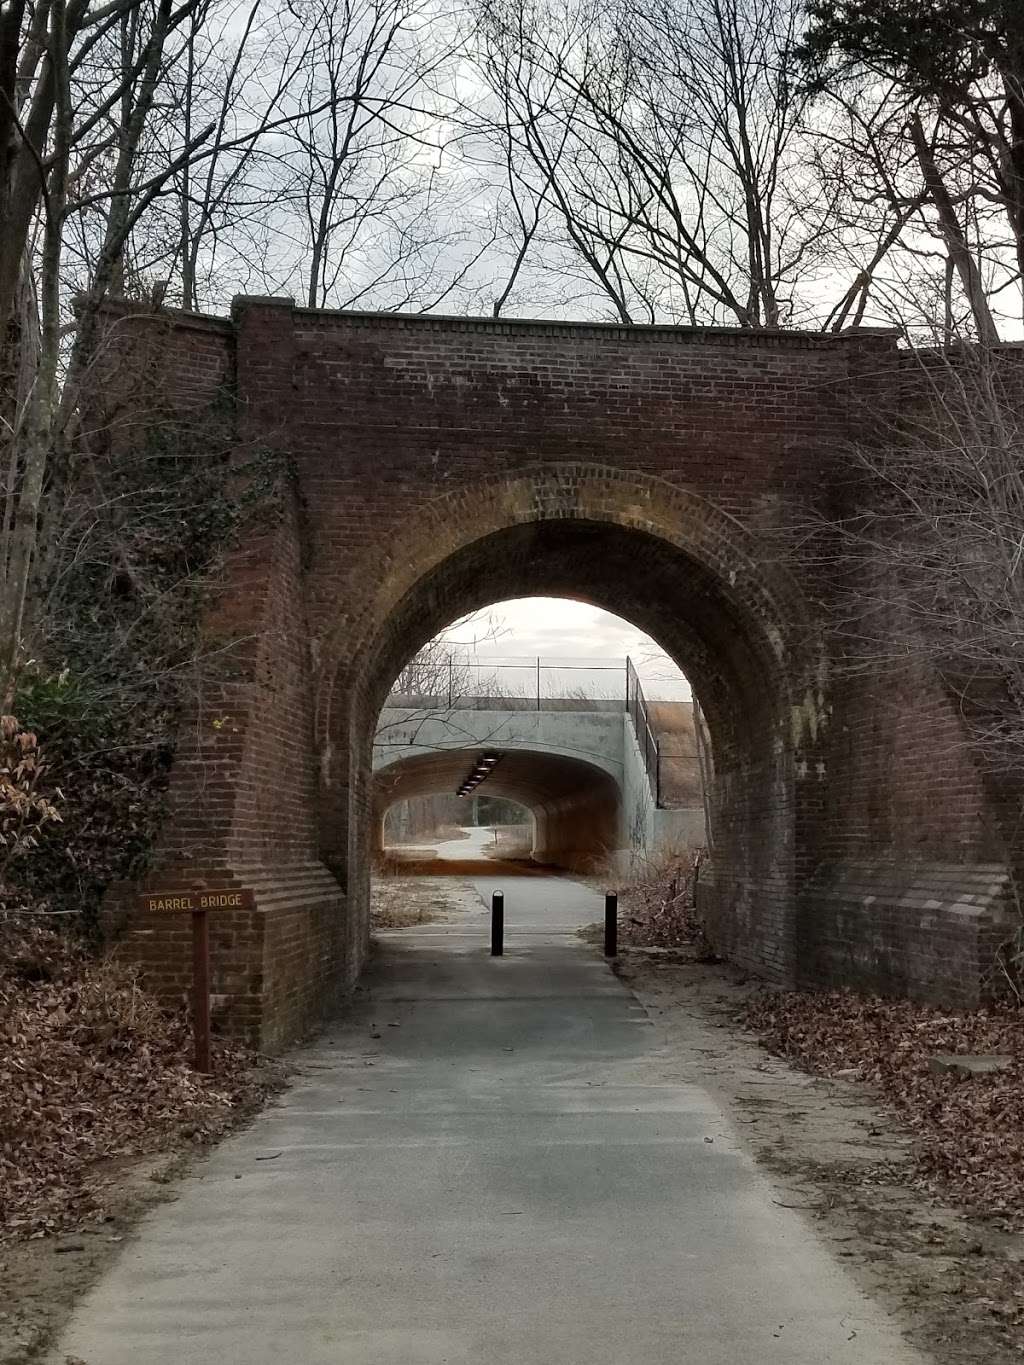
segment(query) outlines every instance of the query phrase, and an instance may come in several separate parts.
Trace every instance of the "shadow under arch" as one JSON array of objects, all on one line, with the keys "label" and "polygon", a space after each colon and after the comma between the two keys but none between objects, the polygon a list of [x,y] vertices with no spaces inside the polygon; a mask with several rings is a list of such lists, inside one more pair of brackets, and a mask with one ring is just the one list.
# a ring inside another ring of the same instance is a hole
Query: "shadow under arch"
[{"label": "shadow under arch", "polygon": [[382,548],[376,578],[340,600],[352,603],[322,640],[317,695],[323,858],[341,878],[348,894],[351,950],[358,959],[365,939],[372,801],[370,778],[372,740],[376,719],[394,677],[413,652],[455,619],[505,598],[537,595],[575,598],[616,613],[647,633],[687,672],[707,717],[715,752],[714,879],[704,889],[706,910],[731,954],[791,979],[794,889],[800,854],[800,808],[795,785],[796,751],[814,738],[800,717],[820,682],[815,660],[808,655],[807,613],[790,579],[759,550],[756,536],[705,499],[661,480],[590,465],[544,466],[491,478],[436,499],[410,516],[401,544]]},{"label": "shadow under arch", "polygon": [[[704,495],[654,476],[593,463],[530,464],[514,475],[507,472],[485,476],[416,508],[397,543],[375,546],[372,564],[359,562],[338,585],[333,596],[343,604],[319,639],[315,687],[316,732],[322,742],[333,732],[332,709],[345,690],[338,686],[339,675],[378,651],[388,619],[416,594],[422,597],[430,579],[451,559],[497,533],[531,525],[586,523],[638,532],[675,548],[749,626],[770,663],[790,666],[807,642],[808,609],[795,583],[777,556],[768,555],[762,538]],[[456,618],[439,613],[436,628],[420,631],[420,645]],[[405,659],[400,645],[382,696]],[[561,594],[589,600],[584,592]],[[525,588],[504,596],[529,595]]]},{"label": "shadow under arch", "polygon": [[[533,857],[540,862],[579,871],[593,866],[615,849],[622,815],[622,786],[603,768],[584,759],[527,748],[509,749],[488,779],[481,794],[511,800],[529,811],[533,819]],[[421,796],[454,792],[477,756],[479,749],[452,748],[404,757],[377,768],[373,775],[373,840],[376,845],[386,811],[399,802]]]}]

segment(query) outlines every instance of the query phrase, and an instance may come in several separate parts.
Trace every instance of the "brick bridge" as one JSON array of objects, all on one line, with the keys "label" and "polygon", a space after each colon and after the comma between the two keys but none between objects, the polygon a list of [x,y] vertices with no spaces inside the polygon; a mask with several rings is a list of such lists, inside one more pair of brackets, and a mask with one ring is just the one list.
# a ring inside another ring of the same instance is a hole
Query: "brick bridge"
[{"label": "brick bridge", "polygon": [[[184,722],[151,884],[253,887],[255,906],[219,917],[214,928],[214,987],[225,1027],[273,1048],[313,1025],[357,978],[367,943],[369,855],[373,833],[372,744],[379,711],[400,668],[422,644],[461,615],[514,595],[560,595],[590,602],[625,617],[655,638],[687,672],[706,714],[714,751],[713,870],[701,884],[701,910],[720,950],[777,982],[846,983],[952,1001],[975,998],[1001,928],[1005,855],[994,840],[992,800],[961,742],[956,706],[935,680],[918,677],[905,693],[866,674],[837,676],[807,600],[822,584],[805,584],[779,551],[778,533],[838,487],[844,441],[889,400],[899,356],[891,337],[504,321],[308,311],[283,300],[238,298],[229,319],[112,309],[99,416],[117,431],[130,419],[230,424],[240,463],[262,450],[286,455],[288,469],[224,564],[202,628],[207,649],[230,662]],[[188,927],[178,918],[126,914],[124,950],[139,955],[160,990],[177,997],[188,985]],[[124,887],[111,904],[135,905]]]}]

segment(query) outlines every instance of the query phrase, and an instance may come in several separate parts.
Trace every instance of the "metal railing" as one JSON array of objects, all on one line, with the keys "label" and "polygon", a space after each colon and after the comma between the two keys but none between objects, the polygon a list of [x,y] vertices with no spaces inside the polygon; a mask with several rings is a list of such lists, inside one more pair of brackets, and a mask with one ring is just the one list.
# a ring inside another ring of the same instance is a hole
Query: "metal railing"
[{"label": "metal railing", "polygon": [[500,702],[504,709],[545,709],[551,702],[581,703],[594,709],[621,709],[624,702],[623,682],[627,660],[589,659],[579,656],[500,656],[485,658],[453,654],[431,662],[427,670],[412,669],[398,679],[386,704],[422,708],[494,709]]},{"label": "metal railing", "polygon": [[405,689],[392,691],[385,705],[410,710],[599,710],[625,710],[631,722],[657,808],[665,806],[662,773],[663,759],[674,760],[683,756],[663,751],[638,672],[632,659],[587,659],[579,657],[506,656],[481,659],[454,653],[432,661],[428,673],[400,675],[399,682]]},{"label": "metal railing", "polygon": [[649,710],[640,679],[631,659],[626,657],[626,710],[631,720],[638,745],[641,753],[656,806],[662,807],[661,776],[661,749],[660,742],[652,727]]}]

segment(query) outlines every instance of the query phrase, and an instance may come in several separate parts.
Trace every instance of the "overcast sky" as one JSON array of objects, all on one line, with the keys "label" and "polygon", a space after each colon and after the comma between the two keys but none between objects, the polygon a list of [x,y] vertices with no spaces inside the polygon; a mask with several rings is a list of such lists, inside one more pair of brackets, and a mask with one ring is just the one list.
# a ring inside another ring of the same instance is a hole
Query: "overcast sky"
[{"label": "overcast sky", "polygon": [[[467,647],[482,659],[493,660],[525,656],[612,665],[623,663],[627,655],[633,659],[649,697],[676,698],[689,696],[689,688],[682,673],[649,636],[619,617],[590,605],[565,599],[536,597],[502,601],[468,618],[446,634],[454,644]],[[618,676],[602,678],[597,668],[589,671],[579,668],[577,684],[603,690],[622,687]]]}]

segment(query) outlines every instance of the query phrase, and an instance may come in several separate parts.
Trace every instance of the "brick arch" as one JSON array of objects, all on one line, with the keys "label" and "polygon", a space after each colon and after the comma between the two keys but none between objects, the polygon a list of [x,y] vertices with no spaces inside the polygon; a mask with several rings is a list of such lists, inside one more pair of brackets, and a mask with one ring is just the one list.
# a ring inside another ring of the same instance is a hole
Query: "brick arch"
[{"label": "brick arch", "polygon": [[[319,636],[316,690],[317,732],[322,742],[332,734],[331,712],[343,692],[337,680],[359,686],[387,636],[396,637],[389,623],[451,557],[494,534],[520,526],[553,522],[587,522],[637,532],[676,548],[709,576],[757,631],[760,653],[770,668],[783,667],[791,674],[794,702],[799,705],[804,691],[791,662],[805,652],[810,614],[792,578],[739,519],[696,490],[679,486],[659,477],[593,462],[534,463],[514,473],[495,473],[424,502],[407,519],[400,542],[375,547],[371,563],[357,563],[334,595],[346,605]],[[419,638],[407,648],[408,632],[377,666],[380,699],[408,656],[452,620],[437,619],[437,625],[416,632]]]},{"label": "brick arch", "polygon": [[807,612],[786,576],[759,554],[755,537],[708,499],[655,478],[576,462],[487,478],[431,500],[405,518],[401,544],[387,547],[358,570],[364,588],[342,591],[341,601],[360,601],[322,637],[318,713],[321,759],[322,856],[342,880],[349,897],[350,957],[360,959],[367,901],[371,816],[370,751],[377,714],[395,674],[419,646],[464,613],[515,595],[573,596],[614,612],[651,634],[687,673],[708,717],[716,752],[718,845],[715,881],[707,883],[708,913],[727,928],[731,946],[750,961],[774,957],[782,975],[791,974],[792,926],[783,907],[792,904],[800,847],[800,805],[795,756],[812,741],[804,726],[793,726],[818,678],[807,659]]},{"label": "brick arch", "polygon": [[[361,961],[366,887],[349,874],[347,838],[364,851],[367,748],[376,702],[406,653],[461,612],[520,591],[582,596],[645,627],[690,672],[714,727],[719,758],[716,871],[708,908],[719,943],[756,969],[791,980],[797,953],[807,980],[913,993],[943,1002],[979,999],[1005,928],[1005,848],[992,837],[993,800],[961,742],[960,716],[930,674],[893,686],[865,671],[832,671],[801,601],[801,591],[829,612],[828,574],[796,567],[796,586],[760,547],[818,505],[842,514],[849,492],[842,445],[909,400],[893,339],[862,331],[840,335],[325,312],[297,308],[287,299],[237,299],[230,318],[212,319],[112,304],[110,345],[90,391],[97,419],[134,432],[153,419],[199,427],[228,408],[245,460],[257,449],[279,454],[291,473],[226,557],[203,622],[203,638],[221,664],[183,722],[150,884],[249,887],[252,910],[218,921],[214,983],[231,1027],[269,1046],[298,1036],[352,983]],[[188,987],[187,935],[167,920],[133,912],[127,944],[168,999]],[[128,374],[148,376],[138,399],[124,387]]]}]

